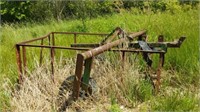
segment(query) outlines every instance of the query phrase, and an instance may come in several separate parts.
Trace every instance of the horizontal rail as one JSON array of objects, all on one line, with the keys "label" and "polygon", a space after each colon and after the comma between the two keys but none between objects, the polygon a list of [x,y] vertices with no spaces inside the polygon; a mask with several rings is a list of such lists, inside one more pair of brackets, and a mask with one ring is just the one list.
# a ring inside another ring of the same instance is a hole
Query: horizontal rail
[{"label": "horizontal rail", "polygon": [[[147,44],[151,47],[159,47],[163,45],[167,45],[167,47],[171,48],[175,48],[180,47],[182,43],[185,39],[187,37],[180,37],[179,39],[173,42],[147,42]],[[71,44],[71,47],[90,47],[91,48],[98,47],[101,45],[97,43],[91,43],[93,44],[89,43],[79,43],[77,44]],[[139,46],[138,42],[131,42],[130,44],[129,42],[129,47],[133,47],[137,48]]]},{"label": "horizontal rail", "polygon": [[71,44],[71,47],[91,47],[91,48],[95,47],[99,47],[101,45],[97,43],[81,43],[79,44]]},{"label": "horizontal rail", "polygon": [[[159,47],[163,45],[167,45],[167,47],[171,48],[169,47],[174,48],[179,48],[184,40],[185,40],[186,37],[180,37],[177,41],[171,42],[148,42],[147,44],[151,47]],[[135,47],[139,46],[138,42],[131,42],[133,43],[129,43],[129,47]]]},{"label": "horizontal rail", "polygon": [[[89,50],[92,48],[78,48],[68,47],[58,46],[54,46],[40,45],[34,45],[20,44],[16,44],[19,46],[35,47],[44,48],[48,48],[61,49],[76,50]],[[134,49],[108,49],[108,51],[121,52],[121,51],[126,52],[140,52],[155,53],[166,53],[163,51],[154,51],[156,50],[149,51]]]},{"label": "horizontal rail", "polygon": [[42,45],[37,45],[23,44],[16,44],[20,46],[34,47],[45,48],[49,48],[62,49],[75,50],[89,50],[89,48],[78,48],[68,47],[60,46],[56,46]]},{"label": "horizontal rail", "polygon": [[48,37],[49,36],[51,35],[49,34],[71,34],[75,35],[73,34],[87,35],[94,35],[105,36],[109,34],[105,33],[90,33],[76,32],[51,32],[46,35],[41,37],[39,37],[29,40],[18,43],[19,44],[25,44],[35,41],[43,39]]},{"label": "horizontal rail", "polygon": [[51,33],[58,34],[74,34],[87,35],[96,35],[105,36],[109,34],[107,33],[91,33],[77,32],[53,32]]},{"label": "horizontal rail", "polygon": [[167,53],[163,50],[145,50],[131,49],[112,49],[108,51],[113,51],[126,52],[140,52],[153,53]]},{"label": "horizontal rail", "polygon": [[31,40],[25,41],[18,43],[19,44],[25,44],[35,41],[43,39],[49,37],[47,36],[51,36],[49,35],[53,33],[49,33],[46,35],[41,37],[35,38]]}]

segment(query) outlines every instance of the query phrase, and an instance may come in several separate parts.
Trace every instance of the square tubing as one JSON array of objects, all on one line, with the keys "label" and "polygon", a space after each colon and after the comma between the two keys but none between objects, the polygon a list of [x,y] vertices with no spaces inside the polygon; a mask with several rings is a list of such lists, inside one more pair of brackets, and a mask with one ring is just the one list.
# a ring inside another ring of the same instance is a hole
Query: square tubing
[{"label": "square tubing", "polygon": [[51,68],[52,72],[51,70],[52,74],[52,79],[54,83],[54,49],[52,48],[50,49],[51,57]]},{"label": "square tubing", "polygon": [[83,70],[84,56],[81,54],[77,54],[77,59],[76,64],[75,75],[73,87],[73,93],[72,94],[73,100],[77,100],[79,96],[79,92],[81,83],[82,72]]},{"label": "square tubing", "polygon": [[[40,64],[39,62],[40,65],[39,65],[41,68],[43,57],[43,47],[41,47],[40,50],[40,62],[39,60]],[[43,39],[41,39],[41,45],[43,45]]]},{"label": "square tubing", "polygon": [[74,43],[78,42],[77,41],[77,37],[76,39],[77,35],[78,34],[74,33]]},{"label": "square tubing", "polygon": [[[164,53],[160,53],[159,57],[159,61],[158,68],[156,72],[157,78],[156,76],[156,81],[155,86],[156,88],[155,89],[157,90],[155,91],[157,95],[158,91],[159,93],[160,88],[160,84],[161,74],[161,70],[164,64]],[[163,42],[164,40],[164,36],[163,35],[159,35],[158,38],[158,42]]]},{"label": "square tubing", "polygon": [[157,78],[156,76],[155,89],[155,90],[156,95],[159,91],[160,89],[160,85],[161,81],[160,83],[161,75],[161,71],[164,61],[164,53],[160,53],[159,57],[159,61],[158,68],[156,72]]},{"label": "square tubing", "polygon": [[[54,33],[52,33],[52,45],[55,46],[55,40]],[[53,48],[52,47],[53,51],[54,56],[55,54],[55,49]]]},{"label": "square tubing", "polygon": [[18,74],[19,80],[19,84],[22,84],[22,80],[23,82],[22,77],[22,63],[21,59],[20,46],[16,44],[15,46],[16,48],[16,56],[18,69],[18,72],[19,76]]},{"label": "square tubing", "polygon": [[22,46],[22,52],[23,54],[22,55],[23,59],[22,57],[23,61],[23,65],[24,75],[26,74],[26,68],[27,70],[26,61],[27,63],[26,58],[26,50],[25,46]]},{"label": "square tubing", "polygon": [[[159,35],[158,38],[158,42],[164,42],[164,36],[163,35]],[[163,54],[159,55],[162,56],[163,60],[162,61],[162,68],[164,65],[164,58],[165,58],[164,54],[162,55]],[[163,44],[165,45],[160,46],[164,48],[162,49],[165,49],[167,52],[167,45]],[[161,58],[162,57],[160,57],[160,58]]]},{"label": "square tubing", "polygon": [[[54,52],[52,47],[50,48],[50,52],[51,66],[51,70],[52,76],[51,76],[54,83]],[[51,46],[51,40],[50,35],[48,36],[49,46]],[[52,40],[53,42],[53,39]]]},{"label": "square tubing", "polygon": [[83,81],[82,85],[83,91],[84,89],[87,93],[88,92],[88,88],[90,76],[91,71],[92,67],[92,63],[94,58],[92,57],[87,59],[86,58],[84,65],[85,66],[84,69],[83,78],[82,83]]},{"label": "square tubing", "polygon": [[124,51],[122,51],[121,54],[122,68],[124,68],[125,62],[125,56],[126,56]]}]

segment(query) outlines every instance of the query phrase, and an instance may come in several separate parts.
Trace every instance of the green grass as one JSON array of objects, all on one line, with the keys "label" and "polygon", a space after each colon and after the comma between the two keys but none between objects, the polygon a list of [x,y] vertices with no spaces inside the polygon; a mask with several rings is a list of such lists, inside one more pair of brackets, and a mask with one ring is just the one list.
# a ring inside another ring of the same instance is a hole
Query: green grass
[{"label": "green grass", "polygon": [[[165,38],[165,41],[172,41],[178,38],[183,35],[187,37],[181,48],[177,49],[168,49],[168,53],[166,54],[165,63],[164,69],[176,71],[176,78],[178,82],[188,87],[189,84],[197,86],[199,83],[199,62],[198,58],[199,46],[199,17],[198,10],[193,10],[186,12],[181,12],[174,14],[169,13],[147,14],[136,15],[130,12],[124,12],[120,14],[115,14],[97,18],[89,20],[88,18],[86,21],[86,25],[84,28],[80,20],[60,21],[50,20],[46,22],[42,23],[36,23],[32,22],[21,24],[12,24],[10,25],[6,24],[1,26],[0,43],[0,84],[3,85],[4,83],[4,79],[7,78],[11,79],[12,82],[16,82],[17,76],[17,68],[16,63],[15,50],[14,46],[16,43],[38,37],[46,34],[52,31],[80,32],[98,32],[107,33],[111,32],[114,28],[119,26],[126,31],[138,31],[144,29],[148,30],[149,41],[157,41],[157,35],[163,34]],[[8,105],[7,99],[11,96],[4,91],[2,86],[0,89],[1,90],[0,95],[1,96],[0,109]],[[32,66],[35,61],[30,59],[39,56],[34,53],[34,48],[28,53],[29,59],[29,65]],[[149,99],[148,91],[142,91],[148,94],[145,96],[141,96],[144,100]],[[86,39],[83,41],[91,42],[99,42],[99,40]],[[59,40],[61,45],[65,43],[61,40]],[[164,98],[163,102],[168,102],[168,100]],[[70,55],[70,51],[66,56]],[[170,85],[167,82],[166,85]],[[84,40],[77,40],[82,41]],[[157,109],[157,107],[154,108]]]},{"label": "green grass", "polygon": [[199,108],[198,109],[199,105],[199,99],[193,94],[192,93],[181,90],[174,91],[172,90],[173,92],[169,94],[166,94],[162,96],[159,96],[152,101],[153,103],[151,104],[152,108],[152,110],[157,111],[163,111],[161,110],[170,111],[174,111],[174,110],[178,111],[182,112],[181,111],[185,112],[186,111],[192,111],[197,112]]}]

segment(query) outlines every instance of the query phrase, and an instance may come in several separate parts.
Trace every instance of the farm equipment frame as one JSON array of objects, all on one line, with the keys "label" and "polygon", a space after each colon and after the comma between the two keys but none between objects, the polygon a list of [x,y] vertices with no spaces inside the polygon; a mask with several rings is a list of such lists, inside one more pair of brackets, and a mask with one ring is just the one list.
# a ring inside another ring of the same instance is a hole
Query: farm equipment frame
[{"label": "farm equipment frame", "polygon": [[[77,55],[75,72],[75,76],[73,84],[73,91],[72,96],[73,100],[77,100],[79,96],[80,88],[88,92],[90,74],[94,57],[107,51],[120,52],[121,54],[121,59],[123,63],[125,60],[126,52],[137,53],[141,53],[144,60],[150,70],[152,67],[152,61],[149,56],[149,54],[159,54],[159,62],[157,67],[156,74],[151,76],[155,90],[155,92],[158,92],[160,87],[161,71],[164,64],[164,59],[168,48],[179,48],[186,37],[181,37],[177,40],[172,42],[164,42],[164,36],[159,34],[157,42],[147,42],[148,37],[147,35],[147,31],[143,30],[138,32],[128,33],[121,29],[122,28],[116,27],[110,34],[104,33],[90,33],[68,32],[52,32],[42,37],[37,38],[30,40],[18,43],[15,45],[16,49],[16,54],[18,70],[19,78],[19,83],[23,83],[23,76],[21,76],[26,74],[27,66],[26,50],[30,47],[36,48],[40,48],[40,54],[39,62],[41,66],[43,59],[43,49],[45,48],[50,50],[50,56],[51,68],[52,78],[54,82],[54,67],[55,55],[56,49],[75,50],[80,50],[86,52],[78,53]],[[73,35],[73,43],[70,47],[62,46],[57,46],[55,42],[55,35],[59,34],[64,35]],[[91,36],[91,35],[95,36],[99,36],[106,37],[99,43],[77,43],[77,38],[80,35]],[[36,41],[40,41],[40,45],[33,44],[31,43]],[[48,40],[48,45],[44,45],[44,40]],[[121,48],[118,47],[120,44]]]}]

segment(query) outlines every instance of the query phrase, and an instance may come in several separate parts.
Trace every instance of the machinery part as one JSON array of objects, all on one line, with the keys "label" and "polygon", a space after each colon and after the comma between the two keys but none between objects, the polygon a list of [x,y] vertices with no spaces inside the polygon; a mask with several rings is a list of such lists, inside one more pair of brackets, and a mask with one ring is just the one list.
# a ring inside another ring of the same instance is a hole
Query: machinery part
[{"label": "machinery part", "polygon": [[[70,96],[71,95],[72,89],[73,85],[72,87],[74,81],[75,75],[73,75],[68,77],[63,81],[63,83],[61,85],[60,89],[59,87],[59,93],[58,93],[60,97],[64,97],[67,92],[69,92]],[[82,98],[86,97],[90,95],[94,94],[98,92],[98,89],[96,81],[92,78],[89,78],[88,91],[83,90],[79,91],[81,92],[79,93]],[[81,82],[81,86],[82,85],[85,83]],[[83,81],[83,78],[82,79]]]},{"label": "machinery part", "polygon": [[[43,55],[43,49],[50,49],[51,70],[52,74],[52,78],[54,81],[54,68],[55,54],[56,56],[55,49],[76,50],[82,50],[87,52],[77,54],[75,76],[71,76],[66,79],[62,84],[59,93],[60,98],[58,99],[64,100],[64,96],[67,91],[72,93],[71,99],[75,101],[79,96],[84,97],[93,94],[96,90],[96,83],[90,76],[90,72],[92,68],[92,63],[94,58],[100,54],[107,51],[120,52],[123,54],[121,55],[123,63],[126,57],[125,52],[139,53],[137,54],[142,53],[143,57],[147,64],[151,70],[152,61],[149,56],[151,54],[159,54],[159,61],[155,75],[155,81],[154,86],[157,93],[160,87],[161,72],[164,62],[165,54],[168,48],[179,48],[182,44],[186,37],[181,37],[177,40],[173,42],[164,42],[164,36],[160,35],[158,38],[158,42],[147,42],[148,37],[146,34],[146,30],[141,31],[132,33],[128,33],[124,32],[125,31],[118,27],[109,34],[91,33],[69,32],[52,32],[42,37],[37,38],[30,40],[18,43],[15,45],[16,49],[16,54],[18,70],[19,78],[19,84],[23,83],[23,77],[26,73],[27,65],[26,51],[28,51],[28,48],[32,47],[36,48],[40,48],[40,66],[42,65]],[[59,34],[66,35],[70,35],[74,36],[74,42],[71,47],[63,46],[57,46],[55,39],[56,35],[61,35]],[[79,43],[77,40],[78,35],[107,36],[99,43]],[[32,43],[37,41],[41,41],[40,45]],[[43,40],[44,41],[48,41],[48,45],[44,44]],[[138,40],[134,42],[130,42],[136,39]],[[117,47],[121,45],[121,48]]]},{"label": "machinery part", "polygon": [[[59,89],[58,97],[57,102],[57,106],[59,107],[58,111],[64,111],[64,108],[65,110],[67,106],[70,105],[73,100],[72,98],[72,94],[73,84],[75,77],[75,75],[74,75],[67,77],[62,83]],[[84,99],[87,99],[85,98],[91,95],[93,95],[97,93],[98,93],[99,88],[98,87],[96,82],[93,78],[89,78],[88,90],[86,91],[81,88],[80,87],[80,91],[79,96]],[[81,82],[81,85],[83,85],[83,82]],[[82,79],[83,81],[83,78]]]}]

